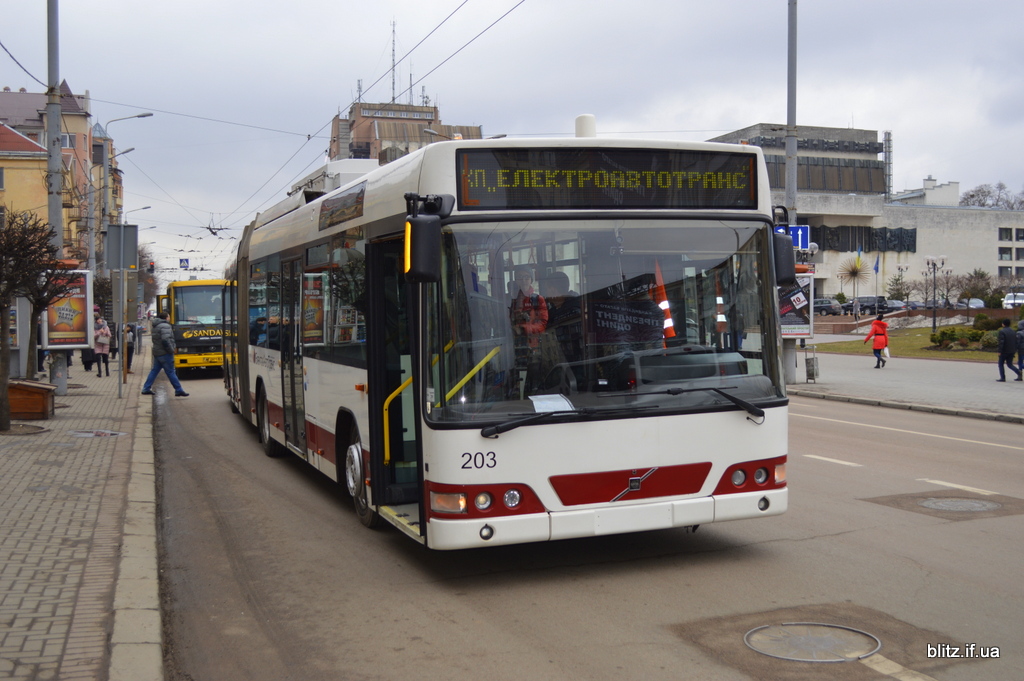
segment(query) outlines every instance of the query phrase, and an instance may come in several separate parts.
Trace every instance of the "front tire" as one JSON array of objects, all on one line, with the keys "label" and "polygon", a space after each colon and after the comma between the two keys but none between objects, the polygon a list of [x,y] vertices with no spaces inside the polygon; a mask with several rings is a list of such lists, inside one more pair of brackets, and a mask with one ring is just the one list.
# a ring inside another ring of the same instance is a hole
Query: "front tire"
[{"label": "front tire", "polygon": [[366,485],[366,477],[363,471],[363,459],[361,442],[355,436],[345,453],[344,478],[344,487],[353,500],[354,508],[357,517],[364,526],[371,529],[377,527],[380,523],[380,517],[368,502],[368,491]]}]

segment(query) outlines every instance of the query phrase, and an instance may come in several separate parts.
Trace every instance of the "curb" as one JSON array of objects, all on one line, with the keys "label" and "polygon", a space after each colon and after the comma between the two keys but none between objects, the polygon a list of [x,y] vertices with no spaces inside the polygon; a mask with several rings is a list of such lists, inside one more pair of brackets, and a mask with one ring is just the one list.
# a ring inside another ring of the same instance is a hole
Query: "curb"
[{"label": "curb", "polygon": [[157,546],[156,483],[153,432],[153,403],[151,399],[139,399],[125,508],[123,538],[114,598],[114,615],[108,681],[164,681],[162,627]]},{"label": "curb", "polygon": [[1013,423],[1024,424],[1024,416],[972,410],[968,410],[887,400],[882,400],[849,396],[817,391],[787,389],[787,395],[846,402],[850,403],[899,409],[927,412],[945,415]]}]

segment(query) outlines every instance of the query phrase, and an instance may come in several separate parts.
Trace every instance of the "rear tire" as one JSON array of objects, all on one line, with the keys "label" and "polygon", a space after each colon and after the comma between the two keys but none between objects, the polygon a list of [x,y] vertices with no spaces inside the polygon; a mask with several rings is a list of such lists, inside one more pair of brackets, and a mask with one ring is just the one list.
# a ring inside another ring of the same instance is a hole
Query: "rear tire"
[{"label": "rear tire", "polygon": [[258,402],[257,413],[259,437],[266,456],[274,458],[280,457],[287,453],[287,450],[271,437],[270,431],[269,412],[267,400],[264,391],[261,390],[258,397]]},{"label": "rear tire", "polygon": [[357,517],[364,526],[371,529],[380,525],[380,516],[370,505],[368,501],[368,491],[366,485],[366,477],[363,471],[363,460],[361,443],[358,439],[357,434],[353,434],[353,439],[346,451],[343,475],[343,486],[353,500],[354,509]]}]

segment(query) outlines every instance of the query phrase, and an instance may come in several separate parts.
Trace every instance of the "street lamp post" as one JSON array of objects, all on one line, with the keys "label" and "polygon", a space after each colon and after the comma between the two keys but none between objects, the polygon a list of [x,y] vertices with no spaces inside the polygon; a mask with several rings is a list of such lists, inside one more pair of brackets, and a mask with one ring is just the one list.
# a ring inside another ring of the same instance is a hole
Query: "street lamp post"
[{"label": "street lamp post", "polygon": [[[118,297],[115,320],[119,335],[120,356],[118,362],[118,374],[121,379],[118,383],[118,398],[122,398],[122,385],[126,382],[125,347],[125,327],[127,319],[127,281],[130,268],[125,267],[124,237],[127,224],[126,217],[127,213],[150,209],[151,205],[126,211],[122,215],[119,233],[119,256],[118,260],[119,268]],[[137,251],[137,236],[136,238],[136,253]],[[137,258],[132,259],[137,262]]]},{"label": "street lamp post", "polygon": [[[103,173],[103,185],[102,212],[101,216],[102,224],[100,228],[104,230],[109,223],[108,219],[109,205],[109,173],[111,160],[118,155],[121,155],[133,150],[133,147],[121,152],[107,156],[107,148],[104,144]],[[110,139],[108,131],[108,127],[114,122],[138,118],[144,118],[153,116],[153,112],[145,112],[129,116],[112,119],[104,125],[104,134]],[[95,257],[95,245],[91,245],[93,260]]]},{"label": "street lamp post", "polygon": [[933,287],[932,310],[933,310],[932,329],[933,334],[937,332],[937,309],[938,305],[937,298],[937,274],[938,270],[945,266],[946,256],[941,256],[926,256],[925,260],[926,268],[925,276],[930,272],[933,280]]}]

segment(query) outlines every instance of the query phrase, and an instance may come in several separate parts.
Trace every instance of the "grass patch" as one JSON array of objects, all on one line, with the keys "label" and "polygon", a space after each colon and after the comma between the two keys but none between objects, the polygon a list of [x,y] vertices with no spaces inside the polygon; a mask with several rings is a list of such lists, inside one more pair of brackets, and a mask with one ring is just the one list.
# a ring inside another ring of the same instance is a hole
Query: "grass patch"
[{"label": "grass patch", "polygon": [[[923,328],[889,329],[890,351],[893,358],[917,358],[983,362],[989,363],[998,361],[998,353],[973,349],[964,349],[954,345],[947,348],[940,348],[931,344],[931,328]],[[824,343],[816,345],[817,352],[858,355],[872,355],[871,342],[864,343],[862,338],[868,334],[866,328],[859,340]]]}]

